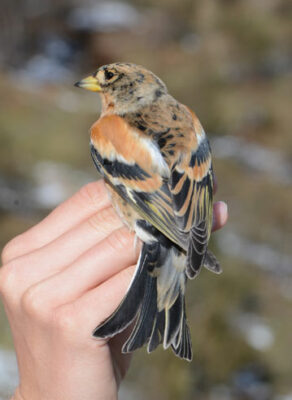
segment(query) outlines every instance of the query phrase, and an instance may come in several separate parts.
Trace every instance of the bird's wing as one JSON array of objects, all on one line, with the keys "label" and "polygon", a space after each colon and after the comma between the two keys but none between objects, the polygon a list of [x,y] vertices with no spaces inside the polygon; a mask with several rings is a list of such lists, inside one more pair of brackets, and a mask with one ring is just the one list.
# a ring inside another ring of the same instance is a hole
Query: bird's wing
[{"label": "bird's wing", "polygon": [[108,115],[98,120],[91,129],[91,150],[93,159],[98,169],[102,171],[105,179],[119,195],[133,207],[143,219],[149,222],[172,241],[187,250],[187,236],[179,229],[172,205],[172,197],[168,183],[170,176],[170,170],[160,151],[151,138],[143,137],[122,118],[115,115]]},{"label": "bird's wing", "polygon": [[204,260],[211,231],[212,223],[213,183],[213,176],[211,154],[208,140],[200,123],[196,116],[192,112],[194,121],[194,131],[189,143],[190,148],[188,151],[182,152],[172,167],[169,186],[172,198],[175,217],[180,230],[189,235],[188,256],[188,264],[187,273],[190,278],[194,277],[199,270]]}]

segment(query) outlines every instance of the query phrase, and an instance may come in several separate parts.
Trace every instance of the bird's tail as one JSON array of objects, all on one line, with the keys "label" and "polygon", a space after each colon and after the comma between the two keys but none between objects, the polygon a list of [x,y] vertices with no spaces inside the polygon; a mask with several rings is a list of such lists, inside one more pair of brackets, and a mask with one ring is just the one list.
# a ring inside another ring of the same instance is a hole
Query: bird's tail
[{"label": "bird's tail", "polygon": [[188,360],[192,360],[192,348],[190,334],[186,318],[185,307],[185,287],[186,283],[185,266],[186,261],[185,256],[173,247],[167,248],[158,242],[143,243],[135,273],[128,291],[120,305],[113,314],[94,330],[93,335],[101,338],[111,337],[122,331],[135,320],[133,329],[129,337],[123,346],[122,351],[128,353],[146,344],[148,352],[152,352],[162,342],[165,349],[171,346],[174,352],[178,357]]}]

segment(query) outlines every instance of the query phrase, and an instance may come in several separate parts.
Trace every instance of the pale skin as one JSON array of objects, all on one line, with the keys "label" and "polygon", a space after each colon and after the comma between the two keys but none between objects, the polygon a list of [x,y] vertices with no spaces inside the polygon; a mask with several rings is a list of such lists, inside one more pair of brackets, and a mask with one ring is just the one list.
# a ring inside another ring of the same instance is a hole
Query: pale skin
[{"label": "pale skin", "polygon": [[[11,400],[113,400],[118,398],[118,387],[129,366],[131,356],[121,354],[121,346],[127,334],[123,333],[110,340],[92,338],[91,333],[95,327],[114,311],[122,299],[129,284],[137,261],[138,252],[134,245],[134,235],[126,229],[112,207],[103,181],[86,185],[72,197],[60,205],[40,223],[10,241],[3,250],[0,274],[0,291],[11,328],[19,367],[20,383]],[[214,203],[214,216],[213,231],[221,228],[227,221],[227,208],[225,202]]]}]

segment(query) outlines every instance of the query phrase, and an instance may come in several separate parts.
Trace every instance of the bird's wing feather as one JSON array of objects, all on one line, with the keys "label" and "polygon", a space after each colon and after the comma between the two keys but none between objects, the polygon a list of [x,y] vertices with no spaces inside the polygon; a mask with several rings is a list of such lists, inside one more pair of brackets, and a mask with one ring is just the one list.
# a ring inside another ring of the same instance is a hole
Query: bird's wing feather
[{"label": "bird's wing feather", "polygon": [[105,178],[115,191],[135,209],[142,218],[149,222],[172,241],[188,251],[188,267],[187,272],[189,277],[194,277],[203,263],[212,226],[213,176],[210,148],[207,138],[196,116],[193,114],[193,130],[190,134],[188,148],[180,147],[170,167],[151,138],[142,138],[120,117],[113,115],[104,117],[94,124],[91,135],[93,158],[99,169],[102,169]]},{"label": "bird's wing feather", "polygon": [[172,205],[172,196],[169,189],[168,183],[170,171],[158,148],[153,142],[151,138],[142,138],[122,118],[115,115],[110,115],[102,118],[93,125],[91,132],[91,150],[93,159],[99,170],[102,170],[104,177],[114,190],[135,209],[142,218],[149,222],[172,241],[187,250],[187,238],[180,230],[177,225],[177,220]]},{"label": "bird's wing feather", "polygon": [[169,182],[169,186],[173,201],[174,212],[179,228],[184,232],[189,235],[188,258],[188,265],[187,274],[191,279],[196,275],[203,263],[207,248],[208,241],[210,236],[212,224],[213,182],[213,174],[210,147],[206,136],[197,118],[193,114],[194,122],[194,130],[193,134],[196,139],[192,141],[191,147],[190,151],[182,153],[173,165]]}]

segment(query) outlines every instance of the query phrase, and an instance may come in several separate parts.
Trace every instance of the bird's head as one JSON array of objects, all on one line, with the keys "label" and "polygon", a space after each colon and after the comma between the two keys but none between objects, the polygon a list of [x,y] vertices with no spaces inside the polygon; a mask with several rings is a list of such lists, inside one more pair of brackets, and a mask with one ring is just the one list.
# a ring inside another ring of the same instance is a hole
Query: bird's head
[{"label": "bird's head", "polygon": [[167,89],[164,83],[155,75],[150,71],[143,67],[127,63],[114,63],[101,67],[91,75],[76,83],[75,86],[83,88],[95,92],[101,93],[104,109],[111,107],[116,114],[123,114],[127,112],[133,112],[144,106],[155,102],[167,93]]}]

